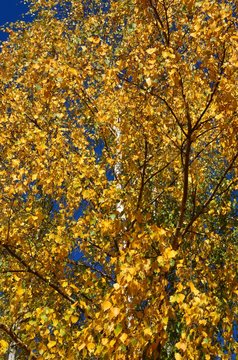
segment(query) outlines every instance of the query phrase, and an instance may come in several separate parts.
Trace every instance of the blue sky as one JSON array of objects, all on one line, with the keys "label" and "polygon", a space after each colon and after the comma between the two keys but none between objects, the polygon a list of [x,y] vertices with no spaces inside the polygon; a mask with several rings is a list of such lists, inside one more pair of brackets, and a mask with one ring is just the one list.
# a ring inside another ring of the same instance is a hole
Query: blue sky
[{"label": "blue sky", "polygon": [[[16,20],[20,20],[22,19],[22,15],[27,12],[28,7],[23,2],[23,0],[0,0],[0,26],[4,25],[7,22],[15,22]],[[0,31],[0,40],[4,40],[6,39],[6,35],[4,35],[4,33]]]}]

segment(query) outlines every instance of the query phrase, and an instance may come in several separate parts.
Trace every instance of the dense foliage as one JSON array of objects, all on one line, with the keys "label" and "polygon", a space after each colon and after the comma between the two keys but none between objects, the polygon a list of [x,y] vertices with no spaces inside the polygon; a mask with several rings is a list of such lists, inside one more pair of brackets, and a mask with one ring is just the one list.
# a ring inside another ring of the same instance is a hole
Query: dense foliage
[{"label": "dense foliage", "polygon": [[238,162],[237,75],[237,18],[234,2],[219,0],[141,0],[95,1],[31,0],[30,10],[34,15],[32,23],[20,22],[8,27],[9,36],[0,53],[1,132],[0,155],[0,273],[0,350],[3,360],[14,350],[15,359],[173,359],[210,360],[219,355],[225,360],[238,350],[233,331],[236,325],[237,303],[237,166]]}]

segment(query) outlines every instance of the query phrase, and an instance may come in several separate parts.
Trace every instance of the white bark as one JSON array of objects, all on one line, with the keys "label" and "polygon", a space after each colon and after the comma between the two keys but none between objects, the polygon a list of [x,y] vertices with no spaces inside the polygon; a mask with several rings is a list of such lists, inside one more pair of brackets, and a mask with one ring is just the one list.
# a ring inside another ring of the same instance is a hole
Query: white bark
[{"label": "white bark", "polygon": [[[118,152],[117,155],[118,157],[118,161],[114,167],[114,171],[117,178],[119,178],[122,171],[121,159],[122,159],[121,153]],[[124,213],[124,206],[122,200],[120,200],[116,207],[117,210],[119,214],[119,216],[121,220],[125,220],[127,218],[126,217]],[[121,132],[119,128],[115,126],[114,127],[114,131],[116,135],[117,144],[119,145],[121,140]],[[130,327],[132,318],[131,314],[127,316],[128,322],[128,327]],[[132,302],[132,298],[129,294],[127,297],[127,302],[130,303]],[[120,249],[121,250],[125,249],[126,247],[126,241],[125,241]],[[122,186],[120,182],[118,182],[117,186],[120,190],[122,187]],[[128,310],[126,309],[127,314],[128,314]],[[117,121],[120,122],[120,119]]]},{"label": "white bark", "polygon": [[16,360],[16,343],[12,341],[10,344],[7,357],[7,360]]}]

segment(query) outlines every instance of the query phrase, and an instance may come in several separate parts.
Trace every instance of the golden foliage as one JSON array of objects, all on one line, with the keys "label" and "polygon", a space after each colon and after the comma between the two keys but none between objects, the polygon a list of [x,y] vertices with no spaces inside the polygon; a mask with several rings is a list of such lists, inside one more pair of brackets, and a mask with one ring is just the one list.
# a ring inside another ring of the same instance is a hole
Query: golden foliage
[{"label": "golden foliage", "polygon": [[[0,353],[5,353],[11,340],[24,350],[20,356],[41,359],[132,359],[209,359],[214,355],[229,356],[238,349],[232,334],[237,308],[237,174],[238,150],[237,89],[237,24],[232,13],[232,2],[206,0],[162,1],[121,0],[109,3],[98,1],[31,0],[30,5],[35,17],[31,24],[19,23],[9,30],[9,39],[3,43],[0,58],[0,81],[1,103],[0,131],[1,135],[0,154],[0,232],[1,236],[0,289],[1,332]],[[227,355],[217,339],[219,332],[223,334]],[[76,247],[80,251],[77,262],[70,254]]]}]

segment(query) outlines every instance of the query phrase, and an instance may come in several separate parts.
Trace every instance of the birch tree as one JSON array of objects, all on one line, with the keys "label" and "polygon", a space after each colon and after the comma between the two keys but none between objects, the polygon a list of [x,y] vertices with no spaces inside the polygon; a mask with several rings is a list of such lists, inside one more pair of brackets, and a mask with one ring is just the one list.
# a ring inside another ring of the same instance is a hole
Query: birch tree
[{"label": "birch tree", "polygon": [[[0,120],[0,243],[1,249],[0,276],[0,354],[7,359],[12,343],[17,344],[14,359],[174,359],[209,360],[218,355],[225,360],[238,350],[233,332],[237,319],[237,173],[238,154],[237,87],[237,19],[233,2],[206,0],[148,0],[96,1],[33,0],[28,2],[34,17],[31,23],[20,22],[6,28],[10,38],[2,44],[0,56],[1,115]],[[77,250],[77,257],[71,255]]]}]

